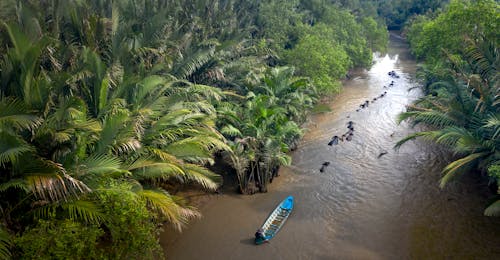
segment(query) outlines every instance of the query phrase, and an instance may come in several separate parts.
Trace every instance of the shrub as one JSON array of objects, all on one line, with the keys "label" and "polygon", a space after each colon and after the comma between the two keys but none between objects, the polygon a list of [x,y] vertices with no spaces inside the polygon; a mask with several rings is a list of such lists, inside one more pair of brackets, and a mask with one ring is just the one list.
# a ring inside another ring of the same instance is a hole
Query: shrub
[{"label": "shrub", "polygon": [[96,226],[88,226],[69,220],[55,221],[57,220],[39,220],[36,226],[27,230],[14,241],[16,246],[23,255],[15,257],[22,259],[94,259],[103,257],[103,252],[97,246],[98,240],[104,233],[102,229]]}]

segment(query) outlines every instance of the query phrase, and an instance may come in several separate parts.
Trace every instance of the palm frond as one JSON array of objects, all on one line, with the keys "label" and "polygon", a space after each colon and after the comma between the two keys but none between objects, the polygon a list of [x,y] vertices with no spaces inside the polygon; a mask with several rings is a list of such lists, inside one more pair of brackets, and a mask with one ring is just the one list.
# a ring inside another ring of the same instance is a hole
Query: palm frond
[{"label": "palm frond", "polygon": [[[33,213],[36,218],[44,219],[54,217],[54,216],[59,217],[68,218],[74,221],[78,221],[87,223],[98,224],[102,223],[105,217],[105,216],[98,207],[98,206],[91,201],[83,200],[69,200],[67,201],[63,201],[52,203],[44,203],[44,205],[37,208],[33,210]],[[56,214],[62,214],[59,216]]]},{"label": "palm frond", "polygon": [[137,160],[131,164],[127,169],[132,172],[134,178],[140,180],[167,180],[173,177],[177,177],[182,176],[185,174],[184,170],[181,165],[171,162],[159,162],[148,160]]},{"label": "palm frond", "polygon": [[283,166],[287,166],[291,165],[292,161],[292,157],[286,154],[280,154],[282,155],[277,157],[279,158],[277,158],[279,162],[279,164]]},{"label": "palm frond", "polygon": [[211,190],[216,190],[219,186],[222,180],[221,176],[212,172],[205,168],[198,165],[192,164],[184,164],[183,167],[185,171],[184,178],[189,181],[200,184],[205,188]]},{"label": "palm frond", "polygon": [[84,178],[99,178],[108,177],[117,178],[132,174],[130,172],[122,168],[122,163],[118,157],[113,157],[108,155],[98,154],[97,155],[93,155],[84,160],[81,164],[77,166],[74,170],[76,174],[81,176]]},{"label": "palm frond", "polygon": [[[140,82],[138,84],[136,92],[134,96],[133,104],[134,103],[140,102],[139,103],[143,102],[147,95],[151,95],[151,93],[158,92],[157,88],[165,85],[168,82],[162,77],[154,75],[145,78]],[[163,91],[160,91],[160,95],[161,93]]]},{"label": "palm frond", "polygon": [[82,222],[88,223],[99,224],[103,222],[105,215],[101,211],[97,205],[91,201],[83,200],[76,200],[74,201],[65,202],[60,204],[61,208],[66,211],[70,219],[73,220],[84,221]]},{"label": "palm frond", "polygon": [[44,175],[32,173],[29,176],[25,177],[29,187],[32,192],[39,197],[45,200],[56,201],[65,199],[78,193],[86,192],[90,190],[85,184],[69,176],[62,177],[58,174],[42,174]]},{"label": "palm frond", "polygon": [[186,58],[183,58],[179,64],[178,63],[174,71],[174,75],[181,79],[186,79],[190,77],[211,60],[214,54],[214,50],[211,48],[207,50],[198,50],[197,52]]},{"label": "palm frond", "polygon": [[157,189],[143,189],[145,190],[137,191],[137,195],[144,199],[147,203],[148,207],[152,209],[163,217],[178,230],[179,232],[189,219],[195,218],[199,218],[201,216],[199,212],[193,208],[183,207],[176,202],[173,196],[172,196],[163,190]]},{"label": "palm frond", "polygon": [[19,100],[11,98],[0,98],[0,126],[5,127],[10,125],[17,129],[22,130],[26,129],[31,130],[40,125],[42,121],[38,116],[27,114],[27,109],[23,103]]},{"label": "palm frond", "polygon": [[75,130],[70,128],[68,129],[63,129],[62,131],[58,131],[53,134],[52,139],[54,143],[61,144],[70,141],[75,133]]},{"label": "palm frond", "polygon": [[492,137],[492,139],[496,139],[500,133],[500,117],[496,115],[491,115],[488,119],[486,124],[483,126],[489,128],[493,128],[494,133]]},{"label": "palm frond", "polygon": [[411,140],[413,140],[419,137],[426,137],[430,139],[434,139],[436,137],[436,133],[431,131],[427,132],[419,132],[411,134],[400,140],[395,144],[394,149],[398,150],[403,144]]},{"label": "palm frond", "polygon": [[466,39],[467,46],[465,49],[465,53],[468,59],[474,66],[477,73],[481,75],[481,78],[488,80],[489,79],[493,79],[497,73],[500,55],[499,54],[498,48],[493,41],[488,41],[482,40],[478,43],[471,39]]},{"label": "palm frond", "polygon": [[206,85],[196,84],[191,84],[189,88],[190,92],[188,93],[193,93],[197,94],[206,99],[219,101],[224,97],[224,93],[221,89],[214,87]]},{"label": "palm frond", "polygon": [[14,163],[14,164],[18,162],[20,157],[24,154],[35,151],[35,148],[17,136],[15,136],[1,130],[0,131],[0,167],[4,167],[8,163]]},{"label": "palm frond", "polygon": [[4,226],[0,226],[0,258],[3,259],[10,259],[12,255],[10,249],[13,244],[11,240],[11,238],[9,234],[3,227]]},{"label": "palm frond", "polygon": [[39,158],[31,158],[31,161],[25,163],[25,165],[19,165],[19,171],[23,172],[23,176],[31,192],[33,192],[35,196],[48,201],[56,201],[65,200],[72,196],[77,196],[83,193],[91,192],[91,190],[86,184],[81,181],[74,178],[67,174],[65,169],[60,164]]},{"label": "palm frond", "polygon": [[398,116],[398,122],[401,122],[411,117],[413,127],[421,123],[438,127],[441,127],[456,124],[455,120],[449,116],[438,111],[412,111],[408,112],[402,113]]},{"label": "palm frond", "polygon": [[111,150],[116,153],[121,154],[133,151],[135,151],[141,147],[141,143],[134,137],[134,133],[132,124],[130,124],[130,117],[127,111],[122,111],[117,113],[108,115],[103,125],[103,129],[101,132],[100,137],[97,143],[96,154],[103,154]]},{"label": "palm frond", "polygon": [[199,135],[180,140],[165,147],[165,150],[169,151],[172,154],[181,156],[184,153],[189,151],[185,149],[184,150],[183,146],[189,146],[193,148],[197,146],[208,152],[212,152],[224,150],[229,150],[230,148],[226,143],[217,138],[207,135]]},{"label": "palm frond", "polygon": [[117,157],[115,157],[103,154],[96,154],[87,158],[83,163],[87,169],[89,169],[91,172],[93,168],[94,169],[102,167],[111,168],[121,168],[121,160]]},{"label": "palm frond", "polygon": [[[436,143],[445,145],[459,151],[467,149],[466,145],[472,143],[467,140],[473,139],[470,134],[466,129],[459,127],[446,127],[446,128],[439,130],[434,131],[437,135],[435,139],[434,139]],[[463,145],[459,147],[459,141]],[[467,148],[472,150],[474,149],[469,147]]]},{"label": "palm frond", "polygon": [[154,156],[162,161],[167,162],[173,162],[179,164],[183,162],[180,159],[173,155],[164,151],[164,150],[156,148],[150,147],[146,147],[146,150]]},{"label": "palm frond", "polygon": [[[205,101],[201,100],[202,101],[190,102],[185,102],[183,105],[184,107],[193,111],[193,112],[197,112],[205,114],[205,117],[207,117],[215,114],[216,110],[212,104],[206,100]],[[194,99],[203,99],[203,97],[198,97]]]},{"label": "palm frond", "polygon": [[220,132],[228,136],[235,137],[242,137],[242,135],[241,131],[232,125],[225,125],[225,126],[221,128]]},{"label": "palm frond", "polygon": [[484,214],[486,216],[500,216],[500,200],[497,200],[491,204],[485,209]]},{"label": "palm frond", "polygon": [[483,152],[481,153],[474,153],[460,159],[454,161],[449,164],[444,168],[443,172],[444,176],[441,178],[440,183],[440,187],[443,188],[446,184],[460,173],[464,172],[472,167],[474,163],[476,163],[478,159],[483,157],[489,154],[490,153]]},{"label": "palm frond", "polygon": [[193,141],[192,142],[186,141],[182,141],[171,144],[164,148],[167,152],[181,159],[190,161],[189,160],[197,158],[211,158],[211,152],[207,149],[205,149],[202,145],[197,142]]},{"label": "palm frond", "polygon": [[25,179],[11,179],[8,181],[4,182],[0,184],[0,192],[3,192],[9,189],[18,189],[23,191],[27,193],[29,193],[31,190],[27,183]]},{"label": "palm frond", "polygon": [[485,139],[484,136],[477,136],[477,134],[464,128],[459,128],[451,131],[456,131],[455,135],[459,138],[456,143],[456,144],[452,146],[453,150],[458,153],[474,153],[480,151],[495,150],[495,144],[490,141]]},{"label": "palm frond", "polygon": [[187,109],[177,109],[172,111],[171,111],[159,119],[158,120],[152,127],[152,132],[155,132],[160,131],[166,127],[171,126],[175,126],[181,123],[185,118],[185,117],[191,113],[191,110]]}]

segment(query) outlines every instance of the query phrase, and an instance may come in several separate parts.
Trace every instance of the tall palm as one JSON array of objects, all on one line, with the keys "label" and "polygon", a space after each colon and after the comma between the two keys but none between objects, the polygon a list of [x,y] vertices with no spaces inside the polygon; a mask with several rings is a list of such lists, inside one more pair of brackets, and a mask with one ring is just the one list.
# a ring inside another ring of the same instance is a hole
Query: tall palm
[{"label": "tall palm", "polygon": [[[17,200],[27,203],[37,201],[54,202],[90,191],[87,185],[71,176],[57,159],[57,153],[39,143],[39,131],[45,129],[45,125],[54,123],[49,114],[55,111],[52,118],[58,117],[57,112],[68,111],[66,106],[55,108],[56,97],[52,92],[54,88],[50,83],[49,73],[43,73],[39,64],[43,52],[47,50],[48,39],[43,37],[35,40],[30,39],[16,26],[3,24],[9,34],[12,46],[4,56],[2,62],[2,80],[1,93],[8,98],[1,98],[2,115],[0,132],[2,145],[0,171],[5,172],[2,179],[2,195],[11,198],[4,200],[3,211],[3,219],[11,228],[13,223],[11,217],[16,211],[22,209],[23,203],[11,204]],[[71,133],[66,126],[60,125],[52,134],[58,135],[60,141],[66,140]],[[58,116],[64,116],[65,112]]]},{"label": "tall palm", "polygon": [[235,168],[240,184],[240,190],[244,193],[252,193],[253,185],[261,191],[266,191],[267,184],[271,181],[279,166],[290,164],[290,157],[285,153],[289,151],[288,142],[300,137],[302,133],[300,129],[294,122],[289,120],[286,116],[285,109],[275,104],[273,96],[261,95],[257,95],[249,94],[244,108],[228,105],[224,105],[219,112],[222,113],[220,120],[224,121],[224,126],[221,131],[230,137],[232,150],[227,156],[227,161]]},{"label": "tall palm", "polygon": [[[193,181],[200,184],[205,188],[213,190],[217,188],[220,177],[200,166],[212,162],[212,154],[221,149],[229,149],[223,141],[223,137],[214,128],[214,108],[204,100],[208,98],[220,98],[218,91],[207,86],[194,85],[187,82],[180,82],[173,79],[153,75],[136,82],[125,79],[111,95],[110,107],[106,108],[106,120],[104,124],[102,138],[97,141],[97,152],[102,153],[111,153],[122,157],[127,169],[138,182],[144,187],[148,186],[153,189],[140,193],[144,196],[149,195],[148,199],[149,203],[157,202],[156,209],[161,205],[169,205],[164,201],[152,200],[162,198],[175,202],[161,188],[163,182],[175,180],[185,182]],[[185,207],[184,212],[193,215],[197,214]],[[162,207],[162,212],[172,211]],[[167,216],[171,221],[173,216]]]},{"label": "tall palm", "polygon": [[292,120],[302,123],[305,118],[305,112],[312,108],[314,103],[316,100],[316,91],[313,85],[305,78],[297,78],[293,75],[295,71],[293,67],[278,67],[268,70],[263,80],[264,85],[259,86],[269,95],[276,97],[276,101],[278,105],[284,107],[287,111],[288,116],[290,116]]}]

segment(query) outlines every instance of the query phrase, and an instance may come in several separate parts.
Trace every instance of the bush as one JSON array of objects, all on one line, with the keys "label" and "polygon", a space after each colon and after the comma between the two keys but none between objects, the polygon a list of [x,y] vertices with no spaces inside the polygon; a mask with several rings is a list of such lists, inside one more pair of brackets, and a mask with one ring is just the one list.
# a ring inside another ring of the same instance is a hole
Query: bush
[{"label": "bush", "polygon": [[158,237],[160,230],[153,221],[153,216],[146,206],[146,202],[133,192],[130,184],[122,183],[120,184],[111,184],[111,187],[103,189],[98,192],[99,202],[107,218],[104,224],[109,231],[110,239],[105,244],[107,248],[108,255],[113,259],[154,259],[163,254],[159,242]]},{"label": "bush", "polygon": [[329,93],[338,92],[340,89],[340,85],[337,79],[345,77],[346,74],[352,63],[344,49],[342,47],[326,37],[323,37],[317,34],[311,34],[303,36],[293,50],[287,51],[286,56],[287,61],[296,66],[300,75],[310,76],[314,84],[321,93]]},{"label": "bush", "polygon": [[79,223],[68,220],[59,221],[53,220],[39,220],[36,226],[25,231],[22,236],[18,237],[15,241],[16,246],[22,254],[14,258],[21,259],[91,259],[102,258],[103,252],[97,248],[97,240],[104,234],[103,230],[95,226],[86,226]]}]

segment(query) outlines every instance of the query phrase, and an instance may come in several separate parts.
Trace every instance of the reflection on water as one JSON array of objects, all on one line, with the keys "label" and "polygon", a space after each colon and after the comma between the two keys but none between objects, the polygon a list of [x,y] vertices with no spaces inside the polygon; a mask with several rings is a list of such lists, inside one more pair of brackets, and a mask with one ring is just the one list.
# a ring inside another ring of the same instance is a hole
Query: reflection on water
[{"label": "reflection on water", "polygon": [[[346,82],[343,92],[330,103],[332,112],[312,117],[306,134],[299,147],[293,154],[293,165],[280,170],[280,177],[272,184],[268,193],[251,196],[225,195],[215,197],[201,209],[204,217],[193,223],[180,235],[165,233],[162,240],[167,256],[172,259],[389,259],[492,258],[500,256],[500,219],[481,216],[486,195],[481,195],[482,184],[470,176],[467,183],[454,183],[442,191],[438,186],[439,174],[446,160],[446,154],[430,144],[418,141],[407,143],[398,152],[393,149],[395,143],[412,131],[406,123],[396,124],[396,115],[421,94],[416,90],[409,90],[415,86],[414,78],[416,65],[407,52],[407,48],[403,43],[392,41],[388,55],[376,56],[374,66],[368,71],[358,71],[352,80]],[[288,195],[296,196],[296,206],[285,226],[269,244],[258,246],[252,245],[252,236],[278,202]],[[354,121],[354,129],[351,141],[340,141],[338,145],[327,146],[328,141],[335,135],[340,137],[348,131],[347,121]],[[392,69],[401,77],[394,79],[386,74]],[[323,172],[319,172],[322,162],[330,162]],[[367,100],[371,102],[363,110],[358,106]],[[394,87],[387,87],[393,79]]]}]

